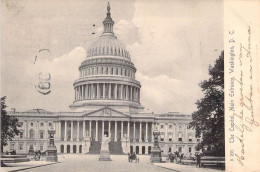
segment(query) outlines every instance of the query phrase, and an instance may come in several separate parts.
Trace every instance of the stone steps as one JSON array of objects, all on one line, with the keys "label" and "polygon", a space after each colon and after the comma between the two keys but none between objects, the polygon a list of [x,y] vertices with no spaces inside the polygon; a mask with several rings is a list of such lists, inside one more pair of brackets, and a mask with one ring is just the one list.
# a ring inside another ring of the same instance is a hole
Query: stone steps
[{"label": "stone steps", "polygon": [[1,162],[6,163],[13,163],[26,162],[30,161],[29,158],[28,159],[26,155],[1,155],[1,159],[0,157]]},{"label": "stone steps", "polygon": [[[116,142],[112,141],[109,144],[109,146],[110,154],[117,155],[125,154],[123,152],[123,150],[121,144],[121,142],[120,141]],[[101,147],[101,143],[98,141],[91,141],[91,146],[90,146],[88,154],[99,154],[100,152]]]}]

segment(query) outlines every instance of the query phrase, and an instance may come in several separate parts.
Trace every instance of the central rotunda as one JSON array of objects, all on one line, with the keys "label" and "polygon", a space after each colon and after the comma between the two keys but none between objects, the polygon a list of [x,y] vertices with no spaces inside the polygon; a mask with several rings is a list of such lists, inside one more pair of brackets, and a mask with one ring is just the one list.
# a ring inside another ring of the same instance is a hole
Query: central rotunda
[{"label": "central rotunda", "polygon": [[76,111],[80,111],[91,112],[105,107],[109,107],[127,114],[141,112],[145,108],[140,103],[140,90],[141,86],[140,82],[135,79],[136,68],[131,61],[130,55],[123,44],[117,38],[114,34],[113,29],[114,22],[111,17],[110,6],[108,2],[107,11],[107,16],[103,22],[104,30],[102,34],[87,50],[87,56],[80,66],[79,65],[80,78],[74,82],[75,96],[75,100],[70,108]]}]

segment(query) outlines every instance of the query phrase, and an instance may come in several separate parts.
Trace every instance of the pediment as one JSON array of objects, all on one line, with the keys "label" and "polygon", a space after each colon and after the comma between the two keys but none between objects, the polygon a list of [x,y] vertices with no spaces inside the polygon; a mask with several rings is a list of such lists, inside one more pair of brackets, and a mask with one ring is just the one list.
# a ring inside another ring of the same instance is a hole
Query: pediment
[{"label": "pediment", "polygon": [[84,114],[83,117],[125,117],[123,118],[127,117],[131,117],[130,116],[126,114],[115,110],[108,107],[106,107],[101,109],[88,113],[89,114]]}]

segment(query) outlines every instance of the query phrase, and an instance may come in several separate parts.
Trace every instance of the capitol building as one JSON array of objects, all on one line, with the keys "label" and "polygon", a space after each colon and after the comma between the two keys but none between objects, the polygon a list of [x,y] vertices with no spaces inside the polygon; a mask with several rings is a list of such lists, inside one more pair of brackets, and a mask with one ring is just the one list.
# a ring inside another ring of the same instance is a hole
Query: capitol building
[{"label": "capitol building", "polygon": [[118,40],[114,33],[113,28],[114,22],[111,17],[110,8],[108,3],[106,17],[103,22],[104,30],[101,36],[87,48],[86,58],[79,67],[79,78],[75,80],[73,84],[75,93],[75,98],[70,106],[71,112],[52,112],[41,109],[35,109],[23,112],[10,111],[9,114],[18,118],[20,125],[20,134],[7,144],[4,150],[16,150],[17,154],[26,154],[31,149],[45,151],[48,145],[49,129],[55,129],[55,143],[58,153],[83,153],[96,154],[100,151],[102,135],[107,134],[111,139],[109,146],[110,154],[122,154],[130,152],[135,152],[138,154],[149,154],[153,145],[154,138],[152,133],[157,128],[160,132],[159,144],[164,153],[173,152],[177,151],[186,154],[194,154],[196,150],[195,146],[199,140],[195,136],[195,131],[188,127],[191,120],[191,115],[186,115],[176,112],[171,112],[162,114],[146,113],[140,101],[141,83],[135,79],[135,75],[137,70],[131,59],[130,53],[125,47],[123,43]]}]

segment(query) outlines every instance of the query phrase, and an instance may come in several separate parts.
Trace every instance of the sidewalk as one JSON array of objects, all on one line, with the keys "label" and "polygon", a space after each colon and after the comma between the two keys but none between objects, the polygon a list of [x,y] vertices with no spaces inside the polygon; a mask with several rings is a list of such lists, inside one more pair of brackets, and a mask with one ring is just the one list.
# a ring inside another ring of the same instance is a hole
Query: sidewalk
[{"label": "sidewalk", "polygon": [[199,172],[197,171],[202,172],[220,172],[223,170],[219,170],[207,168],[197,168],[196,166],[186,165],[182,165],[174,163],[154,163],[153,165],[164,168],[172,170],[178,172]]},{"label": "sidewalk", "polygon": [[7,163],[5,164],[9,167],[1,167],[1,172],[6,172],[13,171],[24,170],[38,167],[45,166],[53,164],[55,164],[58,162],[53,162],[37,161],[29,161],[29,162],[13,163]]}]

